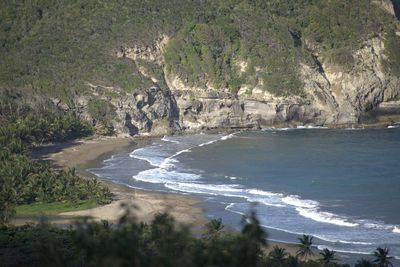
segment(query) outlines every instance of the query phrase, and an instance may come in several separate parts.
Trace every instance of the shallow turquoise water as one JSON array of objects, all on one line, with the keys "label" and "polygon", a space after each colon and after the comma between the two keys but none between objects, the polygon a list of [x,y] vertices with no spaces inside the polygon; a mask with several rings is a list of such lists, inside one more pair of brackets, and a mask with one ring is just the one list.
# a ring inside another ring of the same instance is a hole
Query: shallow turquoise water
[{"label": "shallow turquoise water", "polygon": [[135,187],[153,190],[172,191],[204,197],[207,214],[211,217],[222,217],[225,222],[238,227],[241,214],[248,212],[252,207],[256,210],[262,224],[268,228],[272,238],[283,241],[295,241],[299,234],[310,234],[316,237],[316,244],[321,248],[327,247],[338,251],[368,254],[378,246],[389,246],[393,255],[400,256],[400,129],[370,130],[288,129],[270,129],[265,131],[241,133],[230,135],[199,135],[166,137],[146,147],[138,149],[128,154],[115,155],[101,167],[90,171],[104,177]]}]

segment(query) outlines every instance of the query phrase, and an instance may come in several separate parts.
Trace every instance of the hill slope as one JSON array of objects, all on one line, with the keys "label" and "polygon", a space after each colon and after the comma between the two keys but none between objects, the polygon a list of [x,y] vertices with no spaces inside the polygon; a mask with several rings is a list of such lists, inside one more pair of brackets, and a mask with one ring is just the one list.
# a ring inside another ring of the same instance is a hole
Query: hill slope
[{"label": "hill slope", "polygon": [[99,133],[135,134],[140,133],[162,134],[179,130],[196,131],[203,128],[260,127],[291,124],[342,125],[359,123],[378,114],[396,114],[389,118],[397,121],[400,108],[400,28],[391,0],[323,1],[319,0],[283,1],[234,0],[218,1],[161,1],[157,0],[143,1],[49,1],[37,0],[0,4],[0,87],[3,92],[7,90],[22,91],[23,96],[38,95],[49,99],[60,108],[73,112],[94,123]]}]

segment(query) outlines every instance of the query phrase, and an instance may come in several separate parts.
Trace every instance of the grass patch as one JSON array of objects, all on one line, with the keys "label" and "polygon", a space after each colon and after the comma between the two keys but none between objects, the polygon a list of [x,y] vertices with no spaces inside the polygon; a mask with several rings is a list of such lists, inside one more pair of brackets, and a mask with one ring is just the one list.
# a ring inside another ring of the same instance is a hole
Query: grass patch
[{"label": "grass patch", "polygon": [[65,203],[60,202],[44,203],[38,203],[26,204],[20,205],[16,207],[16,216],[31,215],[35,215],[42,214],[51,215],[58,214],[63,212],[76,211],[88,209],[98,206],[98,204],[92,201],[82,201],[77,204]]}]

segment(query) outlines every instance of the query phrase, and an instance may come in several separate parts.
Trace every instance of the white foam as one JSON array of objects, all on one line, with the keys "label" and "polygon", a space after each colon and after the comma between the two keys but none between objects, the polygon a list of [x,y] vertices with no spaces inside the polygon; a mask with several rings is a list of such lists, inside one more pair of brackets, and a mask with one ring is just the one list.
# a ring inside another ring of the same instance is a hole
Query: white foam
[{"label": "white foam", "polygon": [[328,129],[328,127],[322,126],[321,126],[305,125],[303,126],[297,126],[296,129]]},{"label": "white foam", "polygon": [[333,251],[341,253],[356,254],[370,255],[372,254],[372,250],[371,252],[366,251],[354,250],[343,250],[331,247],[332,246],[321,245],[319,245],[317,246],[318,250],[322,250],[326,248],[330,250],[335,250]]},{"label": "white foam", "polygon": [[282,200],[283,202],[290,205],[303,208],[314,208],[318,207],[319,203],[316,201],[310,200],[306,200],[300,199],[300,197],[296,195],[292,195],[282,198]]},{"label": "white foam", "polygon": [[219,139],[221,140],[227,140],[232,138],[236,135],[232,134],[228,134],[230,135],[223,136]]},{"label": "white foam", "polygon": [[400,227],[396,226],[395,225],[392,231],[394,233],[400,234]]},{"label": "white foam", "polygon": [[165,136],[160,140],[167,142],[169,142],[179,144],[180,142],[171,138],[167,136]]},{"label": "white foam", "polygon": [[165,159],[165,157],[161,157],[162,153],[156,153],[156,151],[152,152],[154,144],[153,146],[141,148],[135,150],[129,154],[129,157],[137,159],[146,161],[151,165],[155,167],[159,167],[163,162]]},{"label": "white foam", "polygon": [[283,208],[281,207],[286,207],[286,205],[281,204],[280,205],[278,201],[274,201],[273,199],[259,198],[255,198],[249,197],[246,199],[250,202],[255,202],[268,206],[276,207]]},{"label": "white foam", "polygon": [[146,161],[151,165],[155,167],[159,167],[162,163],[163,159],[161,158],[149,158],[144,156],[136,155],[131,153],[130,156],[131,158],[135,158],[137,159]]},{"label": "white foam", "polygon": [[165,184],[166,187],[170,189],[182,192],[191,193],[205,194],[212,195],[219,195],[231,197],[242,197],[242,195],[243,189],[237,188],[236,189],[237,185],[215,185],[195,183],[183,183],[180,182],[176,183],[169,183]]},{"label": "white foam", "polygon": [[[353,241],[355,242],[349,241],[345,241],[333,239],[326,238],[326,237],[310,233],[311,232],[292,231],[278,227],[269,226],[265,225],[260,225],[263,227],[280,231],[292,234],[299,235],[304,235],[302,234],[310,235],[314,236],[314,237],[327,242],[334,243],[342,243],[355,244],[372,245],[372,243],[361,242]],[[229,211],[235,212],[234,211],[229,209]]]},{"label": "white foam", "polygon": [[373,243],[368,242],[352,241],[347,241],[340,240],[336,241],[331,241],[334,242],[348,244],[366,245],[373,245]]},{"label": "white foam", "polygon": [[381,230],[390,231],[394,232],[394,228],[396,228],[396,226],[387,224],[385,224],[382,222],[378,222],[364,221],[362,220],[360,221],[364,227],[372,229],[376,229]]},{"label": "white foam", "polygon": [[340,226],[350,227],[354,227],[359,226],[359,224],[350,222],[346,219],[338,216],[332,213],[319,211],[318,209],[302,208],[296,208],[296,209],[301,216],[311,219],[315,221],[332,224]]},{"label": "white foam", "polygon": [[225,176],[225,178],[232,180],[237,180],[238,178],[239,177],[231,176]]},{"label": "white foam", "polygon": [[261,190],[255,189],[250,189],[248,190],[247,191],[247,192],[254,195],[267,196],[283,196],[283,194],[278,193],[274,193]]},{"label": "white foam", "polygon": [[115,156],[113,155],[108,159],[106,159],[102,162],[106,163],[114,160]]},{"label": "white foam", "polygon": [[236,203],[232,203],[228,204],[225,208],[225,210],[228,210],[232,208]]},{"label": "white foam", "polygon": [[397,128],[399,128],[400,126],[400,125],[391,125],[386,128],[392,129]]},{"label": "white foam", "polygon": [[198,145],[198,147],[201,147],[209,145],[214,143],[218,141],[219,140],[214,140],[204,143]]},{"label": "white foam", "polygon": [[151,169],[143,171],[132,177],[136,180],[144,182],[153,183],[158,183],[162,184],[166,183],[182,181],[193,181],[197,180],[201,178],[201,176],[197,174],[181,172],[172,171],[161,168],[153,168],[155,169]]}]

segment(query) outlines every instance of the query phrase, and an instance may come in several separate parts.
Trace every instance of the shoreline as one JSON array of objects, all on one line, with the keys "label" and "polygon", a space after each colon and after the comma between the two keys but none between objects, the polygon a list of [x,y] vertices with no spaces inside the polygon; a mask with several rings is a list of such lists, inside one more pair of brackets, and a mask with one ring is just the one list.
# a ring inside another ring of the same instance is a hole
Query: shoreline
[{"label": "shoreline", "polygon": [[[154,215],[160,212],[167,212],[175,218],[176,222],[187,225],[191,228],[192,232],[196,235],[203,233],[204,226],[209,220],[204,213],[203,209],[199,207],[202,200],[193,196],[186,196],[176,193],[167,193],[150,191],[132,188],[126,185],[116,183],[112,181],[97,176],[87,171],[87,169],[101,165],[104,160],[110,157],[114,154],[123,153],[127,153],[144,146],[148,144],[153,140],[162,137],[146,137],[124,138],[113,137],[101,138],[97,137],[73,142],[49,145],[35,150],[32,154],[34,158],[48,162],[57,168],[75,168],[77,173],[81,176],[90,179],[95,177],[109,188],[114,195],[113,200],[110,204],[84,210],[62,213],[56,216],[56,220],[51,220],[52,223],[68,225],[74,223],[77,219],[89,216],[98,221],[103,220],[107,220],[113,223],[117,222],[119,217],[124,214],[124,209],[120,205],[125,202],[129,206],[135,206],[140,208],[133,211],[138,221],[150,222]],[[274,246],[285,248],[288,253],[292,255],[296,254],[298,248],[296,244],[272,240],[268,240],[269,246],[264,250],[267,253],[272,250]],[[361,258],[359,254],[337,253],[340,258],[341,262],[346,262],[351,261],[356,258]],[[311,259],[318,259],[320,250],[313,244],[313,250],[315,254]]]},{"label": "shoreline", "polygon": [[[123,138],[113,137],[96,137],[67,143],[53,144],[40,148],[34,150],[32,154],[33,158],[50,163],[56,168],[75,168],[77,174],[87,179],[96,178],[109,188],[114,197],[110,204],[104,205],[89,209],[61,213],[49,219],[52,223],[61,224],[71,224],[81,218],[89,217],[96,221],[107,220],[115,224],[127,209],[124,207],[130,207],[137,220],[143,222],[148,222],[152,220],[155,214],[163,212],[168,212],[178,223],[188,225],[195,233],[201,231],[203,227],[208,221],[204,215],[202,209],[196,206],[201,201],[193,197],[189,197],[171,193],[153,192],[137,189],[121,184],[115,183],[111,181],[97,176],[87,171],[88,168],[98,166],[106,159],[112,155],[118,153],[129,152],[136,148],[139,148],[149,143],[154,137]],[[16,224],[21,224],[35,220],[18,219],[17,217]]]},{"label": "shoreline", "polygon": [[[205,215],[203,209],[198,206],[202,200],[194,197],[171,193],[165,193],[136,189],[96,176],[86,170],[93,167],[98,167],[103,161],[114,154],[128,152],[141,147],[160,137],[138,137],[134,138],[104,137],[96,137],[67,143],[53,144],[36,149],[32,153],[33,158],[47,162],[57,168],[74,168],[79,175],[87,179],[96,178],[109,188],[114,195],[111,203],[93,208],[77,211],[61,213],[49,219],[49,221],[57,225],[70,225],[80,218],[91,217],[97,221],[108,219],[111,223],[117,222],[118,218],[124,213],[124,209],[119,205],[126,203],[140,208],[140,210],[135,209],[134,212],[138,221],[149,222],[157,212],[167,212],[173,216],[178,223],[188,225],[195,236],[204,233],[204,226],[209,220]],[[291,255],[295,255],[298,248],[296,244],[272,240],[268,240],[268,246],[265,250],[266,255],[276,246],[283,248]],[[17,225],[38,221],[38,218],[32,218],[27,220],[24,218],[16,222]],[[319,250],[313,247],[316,255],[310,259],[317,259]],[[228,226],[227,231],[235,231]]]}]

